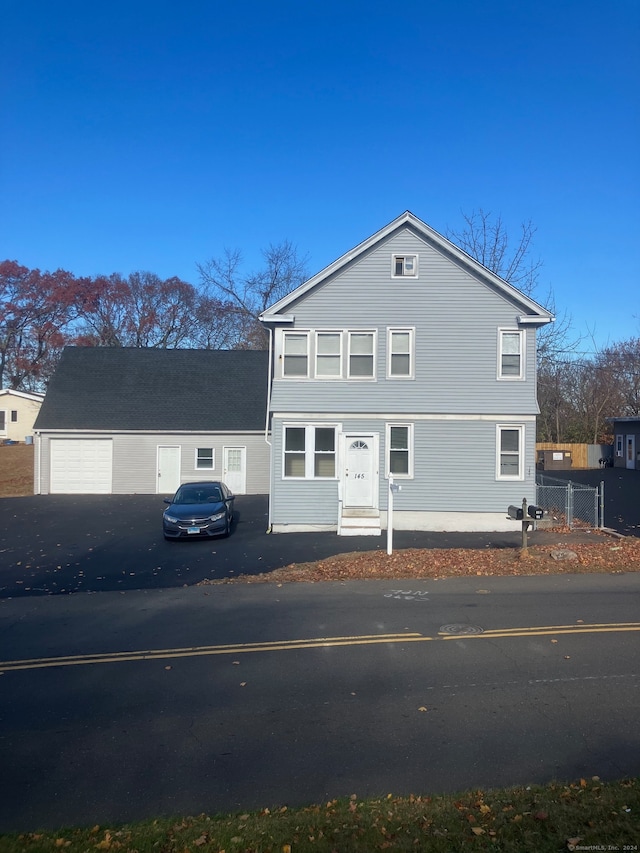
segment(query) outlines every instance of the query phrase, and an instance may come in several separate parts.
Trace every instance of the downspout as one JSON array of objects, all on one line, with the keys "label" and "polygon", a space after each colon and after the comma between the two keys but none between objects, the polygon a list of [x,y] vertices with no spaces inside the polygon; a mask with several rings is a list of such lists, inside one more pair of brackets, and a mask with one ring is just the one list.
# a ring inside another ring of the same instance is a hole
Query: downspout
[{"label": "downspout", "polygon": [[41,493],[41,443],[41,435],[39,432],[35,432],[36,449],[35,482],[35,494],[40,495]]},{"label": "downspout", "polygon": [[264,440],[270,448],[269,459],[269,483],[268,506],[268,526],[266,532],[269,535],[272,531],[272,499],[273,473],[273,451],[272,442],[268,439],[271,398],[272,380],[273,329],[269,326],[268,331],[269,340],[268,357],[268,383],[265,428]]}]

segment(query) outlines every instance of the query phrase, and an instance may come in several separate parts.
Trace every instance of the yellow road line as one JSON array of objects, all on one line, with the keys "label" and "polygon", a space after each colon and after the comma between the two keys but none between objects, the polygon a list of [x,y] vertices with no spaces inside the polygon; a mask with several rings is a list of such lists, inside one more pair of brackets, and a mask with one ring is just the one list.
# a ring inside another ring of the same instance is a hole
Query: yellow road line
[{"label": "yellow road line", "polygon": [[475,634],[447,634],[443,632],[436,636],[427,636],[414,632],[332,637],[207,646],[198,646],[182,648],[148,650],[25,659],[0,662],[0,672],[70,666],[207,656],[234,655],[250,653],[393,643],[410,643],[446,640],[471,640],[588,633],[627,632],[640,631],[640,623],[636,622],[621,623],[606,623],[491,629]]},{"label": "yellow road line", "polygon": [[321,638],[286,641],[275,641],[259,643],[231,644],[212,646],[200,646],[175,649],[166,649],[120,652],[90,655],[82,655],[32,659],[0,662],[0,671],[6,671],[67,666],[186,657],[209,656],[242,653],[329,647],[349,645],[378,644],[408,640],[427,639],[416,633],[397,634],[399,633]]}]

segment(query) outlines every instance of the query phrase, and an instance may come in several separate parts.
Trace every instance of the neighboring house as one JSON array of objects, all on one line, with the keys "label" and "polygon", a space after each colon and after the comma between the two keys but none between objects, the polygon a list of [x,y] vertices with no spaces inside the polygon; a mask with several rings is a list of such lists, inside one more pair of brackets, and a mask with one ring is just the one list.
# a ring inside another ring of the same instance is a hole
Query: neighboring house
[{"label": "neighboring house", "polygon": [[266,408],[268,373],[268,352],[254,351],[165,350],[161,349],[66,347],[50,384],[35,425],[35,493],[171,494],[182,481],[223,479],[236,494],[267,493],[269,457],[266,429]]},{"label": "neighboring house", "polygon": [[390,475],[401,490],[394,494],[394,527],[401,529],[459,531],[516,530],[516,522],[507,519],[507,506],[535,501],[536,383],[536,329],[554,319],[549,312],[477,262],[408,211],[269,308],[260,318],[270,331],[272,378],[269,405],[272,447],[269,524],[274,532],[325,529],[344,534],[376,534],[386,526]]},{"label": "neighboring house", "polygon": [[10,389],[2,389],[0,393],[0,441],[28,442],[32,440],[33,427],[44,398],[43,394],[19,391]]},{"label": "neighboring house", "polygon": [[640,470],[640,417],[611,418],[614,434],[613,461],[614,467]]}]

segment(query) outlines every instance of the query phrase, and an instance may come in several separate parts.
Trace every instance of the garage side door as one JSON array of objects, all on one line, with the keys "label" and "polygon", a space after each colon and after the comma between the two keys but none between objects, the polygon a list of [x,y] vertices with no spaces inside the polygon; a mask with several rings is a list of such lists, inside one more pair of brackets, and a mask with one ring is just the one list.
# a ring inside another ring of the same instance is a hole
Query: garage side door
[{"label": "garage side door", "polygon": [[108,439],[50,439],[50,494],[110,494],[112,489],[112,441]]}]

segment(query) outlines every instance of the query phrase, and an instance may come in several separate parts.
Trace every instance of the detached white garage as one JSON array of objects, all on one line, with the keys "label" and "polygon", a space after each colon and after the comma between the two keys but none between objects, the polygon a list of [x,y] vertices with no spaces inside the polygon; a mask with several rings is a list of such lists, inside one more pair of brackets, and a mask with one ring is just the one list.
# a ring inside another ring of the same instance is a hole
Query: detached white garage
[{"label": "detached white garage", "polygon": [[51,438],[50,443],[50,493],[55,494],[110,494],[112,490],[113,441],[109,439],[73,439]]},{"label": "detached white garage", "polygon": [[150,348],[97,347],[66,347],[51,380],[34,427],[34,489],[36,494],[115,494],[171,494],[181,482],[206,479],[227,480],[236,494],[267,494],[269,487],[269,446],[265,439],[269,362],[267,351],[166,350]]}]

